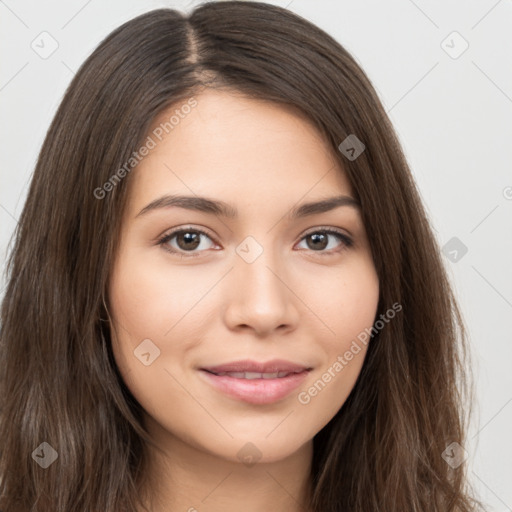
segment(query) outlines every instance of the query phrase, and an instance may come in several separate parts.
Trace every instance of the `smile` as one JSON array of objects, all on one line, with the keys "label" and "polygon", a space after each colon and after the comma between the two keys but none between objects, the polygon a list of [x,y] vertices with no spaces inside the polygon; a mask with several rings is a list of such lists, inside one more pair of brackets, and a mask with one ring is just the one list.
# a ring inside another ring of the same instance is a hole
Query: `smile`
[{"label": "smile", "polygon": [[251,372],[222,372],[218,373],[212,372],[214,375],[221,376],[227,376],[240,379],[247,379],[251,380],[256,379],[271,379],[287,377],[287,376],[297,372],[291,372],[284,371],[280,372],[265,373]]},{"label": "smile", "polygon": [[209,386],[222,395],[227,396],[241,402],[257,405],[273,404],[285,399],[296,389],[302,384],[309,374],[310,369],[305,369],[297,371],[263,372],[222,372],[216,373],[202,368],[199,373]]}]

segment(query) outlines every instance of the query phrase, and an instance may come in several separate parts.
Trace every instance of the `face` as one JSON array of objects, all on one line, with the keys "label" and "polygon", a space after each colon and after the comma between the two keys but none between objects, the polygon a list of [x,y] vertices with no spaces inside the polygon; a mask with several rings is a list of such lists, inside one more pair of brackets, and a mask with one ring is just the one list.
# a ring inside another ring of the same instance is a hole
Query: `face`
[{"label": "face", "polygon": [[[149,151],[130,176],[130,192],[109,289],[113,352],[125,383],[144,409],[147,428],[161,444],[176,450],[184,446],[227,460],[272,462],[291,455],[310,442],[342,406],[353,387],[363,364],[367,346],[361,344],[357,352],[351,348],[359,333],[372,326],[377,310],[379,284],[361,216],[346,176],[317,130],[300,115],[277,104],[246,98],[232,92],[207,90],[190,100],[174,106],[157,119],[147,138]],[[342,200],[328,208],[300,206],[342,196]],[[162,126],[178,110],[171,125]]]}]

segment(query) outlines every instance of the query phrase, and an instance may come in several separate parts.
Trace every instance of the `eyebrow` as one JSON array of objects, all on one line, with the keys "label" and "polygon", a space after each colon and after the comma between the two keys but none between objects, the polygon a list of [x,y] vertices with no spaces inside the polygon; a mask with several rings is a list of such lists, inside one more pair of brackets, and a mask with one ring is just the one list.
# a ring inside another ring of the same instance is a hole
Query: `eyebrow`
[{"label": "eyebrow", "polygon": [[[143,216],[152,211],[174,207],[178,207],[190,210],[198,211],[230,219],[234,219],[238,218],[238,210],[231,205],[222,201],[210,199],[205,197],[176,195],[165,195],[156,199],[144,207],[135,217]],[[330,211],[339,207],[346,206],[353,207],[360,212],[360,205],[358,201],[350,196],[341,195],[302,204],[291,209],[287,216],[290,219],[297,219]]]}]

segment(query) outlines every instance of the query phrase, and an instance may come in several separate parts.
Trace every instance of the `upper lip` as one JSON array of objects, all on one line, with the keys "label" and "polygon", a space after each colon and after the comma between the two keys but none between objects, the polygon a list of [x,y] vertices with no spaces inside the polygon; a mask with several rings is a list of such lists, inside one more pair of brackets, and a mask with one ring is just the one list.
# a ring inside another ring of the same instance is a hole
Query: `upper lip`
[{"label": "upper lip", "polygon": [[259,362],[251,360],[245,360],[235,361],[219,365],[200,368],[213,373],[234,372],[274,373],[277,372],[292,372],[296,373],[312,369],[306,365],[299,364],[284,360],[275,359],[267,362]]}]

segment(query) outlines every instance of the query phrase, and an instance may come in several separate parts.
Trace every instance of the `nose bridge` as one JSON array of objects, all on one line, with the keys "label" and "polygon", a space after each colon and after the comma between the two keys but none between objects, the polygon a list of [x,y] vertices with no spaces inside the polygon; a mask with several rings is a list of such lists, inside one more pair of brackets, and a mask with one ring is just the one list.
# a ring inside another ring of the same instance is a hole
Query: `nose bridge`
[{"label": "nose bridge", "polygon": [[[256,300],[263,300],[267,304],[286,300],[286,294],[283,289],[284,285],[281,279],[276,276],[282,266],[278,260],[278,256],[277,252],[269,243],[265,243],[265,247],[252,237],[248,237],[236,248],[237,256],[235,260],[235,271],[237,284],[241,289],[246,291],[250,297]],[[270,240],[269,236],[266,241]]]},{"label": "nose bridge", "polygon": [[[284,263],[280,260],[278,251],[269,245],[265,246],[253,237],[248,237],[237,246],[232,277],[230,299],[227,311],[227,321],[234,326],[238,324],[248,325],[259,331],[272,329],[284,324],[293,324],[297,318],[292,294],[286,285],[286,273]],[[267,237],[265,244],[269,241],[272,237]]]}]

